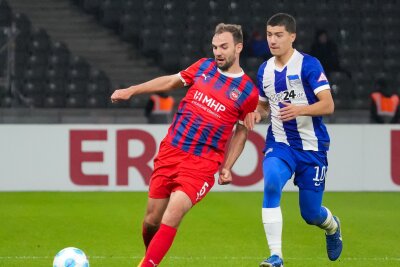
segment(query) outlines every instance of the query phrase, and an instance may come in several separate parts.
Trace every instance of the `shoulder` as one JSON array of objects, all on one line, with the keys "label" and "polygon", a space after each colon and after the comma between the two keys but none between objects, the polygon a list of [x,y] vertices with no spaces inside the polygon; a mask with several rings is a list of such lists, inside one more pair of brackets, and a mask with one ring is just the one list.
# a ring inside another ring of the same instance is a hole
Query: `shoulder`
[{"label": "shoulder", "polygon": [[322,70],[322,66],[320,62],[317,58],[305,53],[300,53],[303,57],[302,65],[302,69],[301,67],[303,73],[309,73],[313,71],[320,71]]},{"label": "shoulder", "polygon": [[253,80],[245,73],[242,77],[242,83],[241,81],[242,87],[242,91],[247,95],[251,95],[255,94],[258,95],[258,92],[257,87]]},{"label": "shoulder", "polygon": [[215,64],[215,62],[214,58],[202,58],[200,59],[202,62],[213,63]]},{"label": "shoulder", "polygon": [[215,66],[215,60],[212,58],[202,58],[200,59],[192,65],[194,66],[198,66],[200,68],[205,68],[209,67],[209,66],[214,64]]},{"label": "shoulder", "polygon": [[243,83],[245,87],[256,87],[256,86],[252,78],[246,73],[244,73],[242,77],[242,81],[245,83]]},{"label": "shoulder", "polygon": [[299,52],[300,55],[303,56],[303,65],[305,64],[309,65],[307,64],[320,64],[319,60],[315,57],[303,52]]},{"label": "shoulder", "polygon": [[212,65],[216,66],[216,63],[214,58],[204,58],[200,59],[202,64],[209,66]]},{"label": "shoulder", "polygon": [[210,58],[202,58],[195,62],[184,70],[180,71],[181,75],[189,74],[195,76],[200,75],[204,72],[209,69],[216,68],[216,64],[214,59]]},{"label": "shoulder", "polygon": [[263,62],[259,67],[258,71],[258,75],[262,75],[267,67],[268,66],[272,66],[270,65],[274,63],[274,57],[272,57],[266,61]]},{"label": "shoulder", "polygon": [[259,74],[262,70],[263,72],[267,64],[267,61],[265,61],[259,66],[258,70]]}]

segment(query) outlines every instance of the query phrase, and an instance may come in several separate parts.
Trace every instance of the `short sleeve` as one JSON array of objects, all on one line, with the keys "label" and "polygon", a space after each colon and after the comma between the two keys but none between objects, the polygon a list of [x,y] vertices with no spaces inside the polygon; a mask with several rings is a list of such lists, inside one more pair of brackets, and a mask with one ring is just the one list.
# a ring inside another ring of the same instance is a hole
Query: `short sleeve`
[{"label": "short sleeve", "polygon": [[310,56],[311,57],[304,58],[303,65],[304,63],[303,67],[304,75],[307,81],[313,90],[315,95],[324,90],[330,89],[330,87],[329,83],[322,66],[318,59],[315,58]]},{"label": "short sleeve", "polygon": [[178,74],[180,77],[185,86],[192,85],[194,82],[194,78],[196,74],[200,70],[200,66],[208,59],[206,58],[202,58],[184,70],[180,71]]},{"label": "short sleeve", "polygon": [[251,85],[251,92],[248,98],[248,101],[245,101],[243,104],[242,111],[239,116],[239,120],[242,121],[243,121],[247,114],[256,110],[258,102],[258,96],[257,92],[258,92],[257,88],[252,82]]},{"label": "short sleeve", "polygon": [[266,102],[267,98],[264,91],[263,86],[263,79],[266,66],[267,62],[267,61],[260,65],[260,66],[257,73],[257,86],[259,94],[260,99],[265,100]]}]

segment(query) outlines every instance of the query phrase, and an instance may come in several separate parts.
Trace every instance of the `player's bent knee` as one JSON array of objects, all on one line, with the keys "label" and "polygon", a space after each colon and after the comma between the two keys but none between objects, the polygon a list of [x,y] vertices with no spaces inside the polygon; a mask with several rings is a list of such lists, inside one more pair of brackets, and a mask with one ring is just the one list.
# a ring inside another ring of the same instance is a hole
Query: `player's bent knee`
[{"label": "player's bent knee", "polygon": [[157,217],[153,216],[150,214],[145,216],[144,221],[143,223],[145,227],[151,228],[155,227],[159,227],[161,223],[161,217],[159,220]]},{"label": "player's bent knee", "polygon": [[320,214],[310,213],[301,212],[301,215],[303,219],[307,224],[312,225],[320,225],[322,223],[323,219]]},{"label": "player's bent knee", "polygon": [[158,212],[152,211],[154,212],[147,212],[144,219],[144,224],[151,226],[155,226],[159,227],[160,226],[163,215],[163,214]]},{"label": "player's bent knee", "polygon": [[161,222],[155,223],[157,224],[151,223],[150,223],[145,220],[143,223],[143,227],[146,228],[147,231],[157,231],[159,229],[160,225]]},{"label": "player's bent knee", "polygon": [[264,192],[268,195],[276,195],[276,194],[280,195],[281,191],[281,188],[279,184],[277,183],[270,182],[266,182],[264,185]]}]

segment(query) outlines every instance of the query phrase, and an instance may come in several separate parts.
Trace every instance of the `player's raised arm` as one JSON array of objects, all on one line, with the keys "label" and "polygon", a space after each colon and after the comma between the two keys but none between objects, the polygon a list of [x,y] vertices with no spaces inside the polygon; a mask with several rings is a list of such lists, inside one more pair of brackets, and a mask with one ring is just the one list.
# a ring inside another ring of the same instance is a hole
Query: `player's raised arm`
[{"label": "player's raised arm", "polygon": [[265,120],[269,116],[270,110],[270,108],[268,102],[259,100],[256,110],[247,114],[244,120],[244,125],[247,129],[251,130],[255,128],[254,127],[255,123],[259,123],[261,120]]},{"label": "player's raised arm", "polygon": [[114,103],[119,101],[128,100],[135,95],[149,93],[160,92],[164,92],[179,88],[184,86],[183,82],[178,74],[173,74],[175,75],[162,76],[151,80],[141,84],[131,86],[127,88],[115,90],[111,97],[111,101]]}]

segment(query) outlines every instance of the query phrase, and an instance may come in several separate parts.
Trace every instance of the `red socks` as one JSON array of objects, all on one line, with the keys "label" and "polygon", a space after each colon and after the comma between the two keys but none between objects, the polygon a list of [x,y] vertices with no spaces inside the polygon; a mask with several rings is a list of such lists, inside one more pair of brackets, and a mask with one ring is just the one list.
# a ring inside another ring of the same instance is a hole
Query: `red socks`
[{"label": "red socks", "polygon": [[161,224],[160,228],[156,233],[151,241],[142,264],[141,267],[154,267],[158,265],[161,261],[168,251],[172,244],[177,231],[177,229],[167,225]]}]

